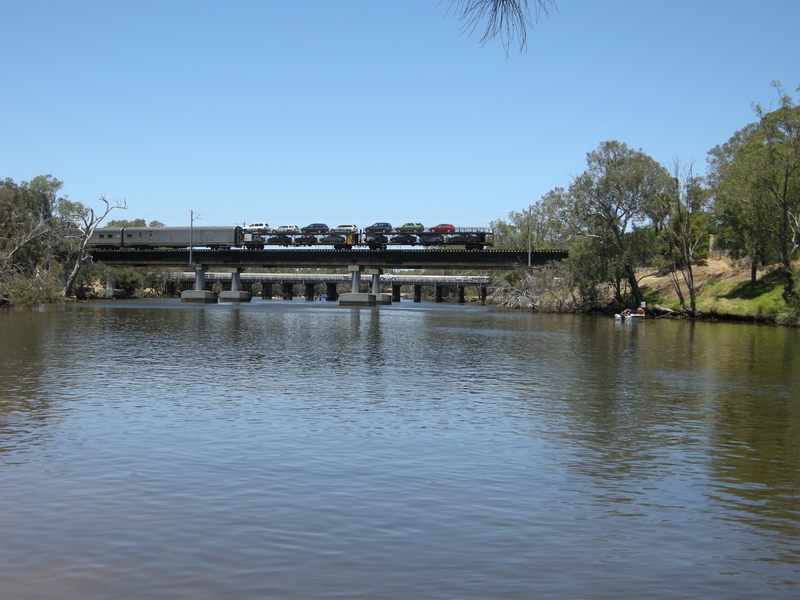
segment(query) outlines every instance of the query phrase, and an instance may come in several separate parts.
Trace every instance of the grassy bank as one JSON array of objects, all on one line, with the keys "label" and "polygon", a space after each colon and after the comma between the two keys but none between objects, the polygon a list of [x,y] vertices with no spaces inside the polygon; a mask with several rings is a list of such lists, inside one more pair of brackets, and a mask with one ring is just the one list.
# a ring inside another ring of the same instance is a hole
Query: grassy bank
[{"label": "grassy bank", "polygon": [[[785,307],[782,295],[784,286],[779,282],[774,266],[758,271],[755,285],[750,282],[750,269],[726,258],[720,259],[709,259],[694,267],[696,285],[699,289],[697,299],[697,309],[703,317],[731,320],[747,320],[769,322],[775,322],[780,313]],[[666,308],[681,311],[680,302],[672,284],[667,277],[649,275],[642,278],[641,284],[650,305],[656,303]],[[688,294],[684,285],[682,291],[688,304]]]}]

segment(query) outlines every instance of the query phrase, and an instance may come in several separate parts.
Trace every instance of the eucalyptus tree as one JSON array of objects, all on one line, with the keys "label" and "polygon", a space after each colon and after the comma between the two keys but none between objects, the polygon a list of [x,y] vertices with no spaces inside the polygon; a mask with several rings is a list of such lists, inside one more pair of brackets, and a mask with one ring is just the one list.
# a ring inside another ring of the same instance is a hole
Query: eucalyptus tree
[{"label": "eucalyptus tree", "polygon": [[65,237],[74,241],[74,252],[72,258],[72,267],[66,278],[61,294],[66,297],[71,295],[73,286],[88,255],[86,248],[88,242],[95,230],[110,212],[116,209],[127,209],[127,204],[124,200],[110,202],[102,195],[100,199],[104,207],[97,211],[79,202],[75,202],[64,199],[59,202],[58,211],[66,232]]},{"label": "eucalyptus tree", "polygon": [[[703,179],[694,175],[693,165],[682,165],[679,159],[675,159],[673,164],[671,185],[668,193],[661,195],[665,205],[669,211],[664,227],[658,232],[658,239],[663,242],[660,258],[664,259],[668,266],[667,273],[683,310],[691,316],[696,316],[696,297],[698,290],[695,285],[694,272],[694,263],[705,254],[711,220],[708,209],[709,191],[703,185]],[[683,293],[682,284],[687,289],[688,305]]]},{"label": "eucalyptus tree", "polygon": [[58,265],[57,256],[61,239],[58,235],[57,221],[54,217],[54,209],[58,200],[57,195],[63,184],[50,175],[36,176],[29,182],[22,182],[18,185],[11,179],[0,180],[0,301],[9,302],[22,298],[35,303],[39,298],[49,297],[55,274],[50,270]]},{"label": "eucalyptus tree", "polygon": [[116,227],[120,228],[135,227],[147,227],[147,223],[145,219],[141,218],[129,220],[121,219],[109,220],[105,226],[108,227]]},{"label": "eucalyptus tree", "polygon": [[558,214],[558,210],[563,204],[564,188],[556,188],[548,193],[532,204],[519,210],[509,211],[507,219],[500,219],[489,222],[494,234],[494,245],[498,248],[516,250],[525,250],[529,248],[534,251],[548,249],[562,249],[567,245],[568,236]]},{"label": "eucalyptus tree", "polygon": [[759,120],[736,133],[727,144],[711,149],[709,159],[710,179],[714,182],[719,214],[732,245],[743,249],[755,261],[768,253],[780,263],[784,284],[784,298],[787,302],[796,300],[796,284],[792,272],[792,263],[800,246],[800,108],[783,90],[778,82],[772,82],[779,95],[779,108],[768,113],[759,104],[753,105]]},{"label": "eucalyptus tree", "polygon": [[752,202],[745,191],[744,179],[732,169],[734,157],[753,131],[755,124],[751,124],[731,137],[729,141],[710,150],[707,160],[708,165],[707,180],[714,194],[714,212],[717,223],[716,246],[725,250],[734,258],[748,258],[751,268],[751,284],[755,286],[758,266],[771,261],[776,256],[770,251],[769,236],[766,226],[767,216],[762,214],[765,207],[760,202]]},{"label": "eucalyptus tree", "polygon": [[633,234],[636,227],[652,225],[648,212],[667,189],[669,176],[665,168],[641,150],[634,150],[619,141],[605,141],[597,149],[587,154],[587,169],[573,180],[566,193],[558,213],[571,236],[593,239],[596,257],[601,257],[607,264],[606,273],[614,272],[617,288],[621,279],[626,281],[637,304],[643,300],[635,269],[642,263],[642,248]]}]

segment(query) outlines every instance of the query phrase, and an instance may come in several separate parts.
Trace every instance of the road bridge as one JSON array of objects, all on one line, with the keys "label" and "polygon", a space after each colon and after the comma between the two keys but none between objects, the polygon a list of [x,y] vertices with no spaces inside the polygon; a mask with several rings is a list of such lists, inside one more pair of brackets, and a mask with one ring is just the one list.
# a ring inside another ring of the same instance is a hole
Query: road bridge
[{"label": "road bridge", "polygon": [[[251,293],[253,284],[260,283],[262,300],[273,298],[273,285],[281,285],[281,297],[285,300],[290,300],[295,297],[294,288],[297,284],[304,286],[304,298],[310,302],[319,296],[322,300],[322,294],[317,295],[316,286],[325,285],[325,299],[329,301],[338,301],[337,285],[352,282],[352,275],[343,273],[239,273],[235,269],[230,272],[206,272],[204,276],[205,290],[210,290],[217,282],[227,290],[232,290],[234,281],[238,274],[240,287]],[[444,287],[456,287],[459,304],[465,302],[465,288],[469,286],[477,287],[481,301],[485,302],[490,277],[486,275],[468,276],[413,275],[378,274],[380,286],[392,288],[392,302],[401,302],[401,286],[412,286],[414,302],[421,302],[422,286],[433,286],[435,302],[443,302]],[[187,284],[195,284],[196,272],[169,273],[168,281],[181,284],[184,290]]]}]

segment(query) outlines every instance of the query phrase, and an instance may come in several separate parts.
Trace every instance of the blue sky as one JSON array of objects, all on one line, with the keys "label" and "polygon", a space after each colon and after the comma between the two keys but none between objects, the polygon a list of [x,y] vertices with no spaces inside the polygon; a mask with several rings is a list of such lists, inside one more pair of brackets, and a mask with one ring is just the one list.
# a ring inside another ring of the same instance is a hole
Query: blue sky
[{"label": "blue sky", "polygon": [[0,177],[21,181],[49,173],[62,180],[68,197],[97,207],[99,196],[127,201],[130,210],[112,217],[157,219],[168,225],[188,225],[190,210],[200,213],[203,225],[225,225],[264,220],[272,224],[321,222],[365,226],[377,221],[482,226],[530,204],[584,170],[586,154],[605,140],[617,139],[667,165],[677,156],[704,173],[706,152],[754,119],[751,102],[776,105],[771,80],[780,80],[795,99],[800,98],[800,3],[795,0],[607,0],[564,0],[529,33],[527,52],[506,54],[499,40],[480,45],[481,30],[468,35],[448,11],[449,0],[77,1],[0,0],[0,76],[4,90],[0,98]]}]

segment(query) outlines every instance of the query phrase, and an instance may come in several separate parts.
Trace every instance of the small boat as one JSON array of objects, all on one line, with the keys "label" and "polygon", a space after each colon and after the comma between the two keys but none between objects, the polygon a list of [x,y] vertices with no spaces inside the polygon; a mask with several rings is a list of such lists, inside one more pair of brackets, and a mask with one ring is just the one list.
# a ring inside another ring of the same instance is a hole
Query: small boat
[{"label": "small boat", "polygon": [[645,314],[643,313],[633,312],[629,314],[620,313],[622,314],[615,314],[615,319],[619,321],[636,321],[645,319]]}]

